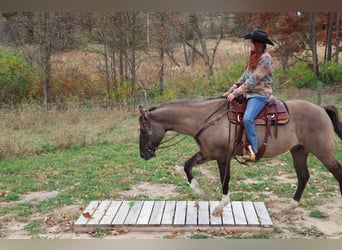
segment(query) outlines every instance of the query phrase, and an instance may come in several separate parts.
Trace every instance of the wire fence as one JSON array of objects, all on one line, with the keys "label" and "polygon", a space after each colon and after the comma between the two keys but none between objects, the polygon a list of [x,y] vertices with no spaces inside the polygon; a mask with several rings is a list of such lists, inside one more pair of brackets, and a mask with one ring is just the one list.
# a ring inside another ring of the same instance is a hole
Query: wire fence
[{"label": "wire fence", "polygon": [[[136,98],[129,98],[120,101],[98,100],[87,100],[80,102],[68,102],[58,103],[58,102],[51,104],[51,109],[56,110],[65,110],[78,108],[89,109],[97,108],[106,109],[115,109],[131,111],[135,109],[140,105],[148,108],[159,105],[166,102],[173,101],[197,99],[203,99],[207,98],[218,97],[224,93],[219,93],[215,96],[209,96],[187,95],[179,96],[172,100],[166,99],[161,96],[155,97],[151,97],[144,88],[137,93]],[[284,86],[279,88],[275,88],[273,91],[274,96],[278,99],[286,101],[286,100],[297,99],[306,100],[319,105],[328,103],[336,105],[340,109],[342,110],[342,84],[322,88],[320,89],[296,88]],[[44,109],[43,103],[35,102],[28,102],[30,103],[14,104],[1,104],[0,109],[5,110],[9,110],[21,108],[29,106],[34,106],[38,109]]]}]

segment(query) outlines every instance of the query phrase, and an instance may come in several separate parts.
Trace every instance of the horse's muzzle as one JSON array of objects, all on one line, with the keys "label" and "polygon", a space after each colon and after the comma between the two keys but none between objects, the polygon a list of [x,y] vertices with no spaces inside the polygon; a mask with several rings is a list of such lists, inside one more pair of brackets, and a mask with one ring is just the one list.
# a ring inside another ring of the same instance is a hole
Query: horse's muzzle
[{"label": "horse's muzzle", "polygon": [[156,156],[155,151],[153,150],[147,150],[140,152],[140,157],[146,160],[148,160]]}]

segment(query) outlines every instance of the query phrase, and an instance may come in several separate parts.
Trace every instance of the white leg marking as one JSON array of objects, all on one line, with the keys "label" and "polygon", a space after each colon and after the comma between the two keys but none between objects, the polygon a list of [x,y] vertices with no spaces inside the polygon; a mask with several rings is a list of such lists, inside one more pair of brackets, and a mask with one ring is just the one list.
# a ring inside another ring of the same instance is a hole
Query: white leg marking
[{"label": "white leg marking", "polygon": [[205,195],[204,191],[200,188],[200,187],[197,181],[193,178],[191,181],[190,186],[195,193],[202,196],[203,198]]},{"label": "white leg marking", "polygon": [[215,216],[221,216],[222,212],[224,207],[230,203],[230,198],[229,194],[225,195],[222,195],[221,201],[219,205],[214,208],[216,209],[214,209],[212,214]]}]

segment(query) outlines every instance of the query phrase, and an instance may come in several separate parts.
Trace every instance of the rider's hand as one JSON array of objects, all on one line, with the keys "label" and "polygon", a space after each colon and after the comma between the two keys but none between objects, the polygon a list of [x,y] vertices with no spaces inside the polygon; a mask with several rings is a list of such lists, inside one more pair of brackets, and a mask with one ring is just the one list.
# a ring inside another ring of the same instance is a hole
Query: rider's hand
[{"label": "rider's hand", "polygon": [[227,97],[228,101],[230,102],[234,100],[235,96],[233,93],[230,93]]}]

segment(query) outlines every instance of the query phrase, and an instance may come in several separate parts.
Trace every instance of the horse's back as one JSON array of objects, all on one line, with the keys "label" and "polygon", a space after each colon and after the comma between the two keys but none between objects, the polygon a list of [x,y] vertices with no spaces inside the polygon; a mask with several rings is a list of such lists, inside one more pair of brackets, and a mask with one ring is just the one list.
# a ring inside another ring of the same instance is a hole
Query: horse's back
[{"label": "horse's back", "polygon": [[320,106],[306,101],[300,100],[291,100],[286,102],[287,106],[288,105],[290,117],[290,122],[292,123],[300,145],[310,148],[309,152],[313,148],[319,148],[321,145],[329,148],[333,147],[334,136],[334,132],[333,125],[325,109]]},{"label": "horse's back", "polygon": [[288,100],[290,101],[286,101],[286,103],[289,109],[290,120],[292,120],[296,122],[298,126],[308,126],[308,128],[310,124],[313,124],[317,126],[327,126],[329,130],[330,129],[333,128],[329,117],[325,110],[322,107],[307,101],[299,100]]}]

